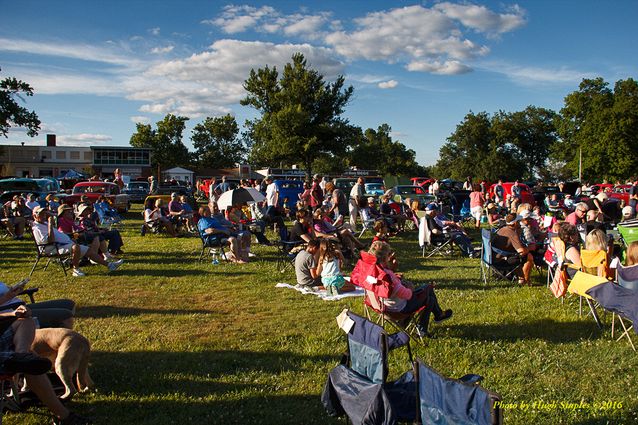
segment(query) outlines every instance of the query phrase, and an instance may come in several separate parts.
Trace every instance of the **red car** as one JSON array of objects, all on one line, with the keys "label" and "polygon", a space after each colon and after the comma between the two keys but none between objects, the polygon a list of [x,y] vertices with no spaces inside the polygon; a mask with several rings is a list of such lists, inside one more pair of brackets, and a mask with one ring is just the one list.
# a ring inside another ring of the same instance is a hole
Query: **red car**
[{"label": "red car", "polygon": [[[531,189],[525,184],[519,183],[519,187],[521,188],[521,199],[522,203],[529,203],[532,207],[536,205],[536,202],[533,196]],[[504,194],[505,198],[511,195],[511,187],[515,184],[512,182],[501,183],[504,189]],[[494,198],[494,189],[497,184],[492,184],[489,189],[489,194],[490,198]]]},{"label": "red car", "polygon": [[105,196],[113,208],[114,208],[119,212],[127,212],[130,207],[129,195],[121,193],[119,186],[115,183],[95,181],[88,181],[78,183],[73,187],[72,194],[64,198],[64,203],[72,206],[80,201],[82,196],[87,196],[91,203],[95,203],[100,196]]}]

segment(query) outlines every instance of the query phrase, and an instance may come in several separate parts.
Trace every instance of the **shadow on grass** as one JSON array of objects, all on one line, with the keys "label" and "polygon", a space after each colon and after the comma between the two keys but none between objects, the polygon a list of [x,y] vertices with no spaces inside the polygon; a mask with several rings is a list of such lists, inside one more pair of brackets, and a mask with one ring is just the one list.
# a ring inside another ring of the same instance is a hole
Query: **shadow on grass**
[{"label": "shadow on grass", "polygon": [[133,316],[151,314],[174,315],[208,314],[215,313],[215,311],[207,310],[200,310],[166,309],[154,309],[134,308],[115,306],[83,306],[76,311],[75,317],[80,318],[105,318],[127,316]]},{"label": "shadow on grass", "polygon": [[579,342],[586,339],[601,339],[602,333],[598,329],[592,319],[591,323],[584,321],[561,322],[550,319],[542,319],[523,323],[478,324],[458,325],[450,325],[449,328],[452,334],[464,339],[483,341],[497,341],[514,342],[526,339],[540,339],[555,343]]}]

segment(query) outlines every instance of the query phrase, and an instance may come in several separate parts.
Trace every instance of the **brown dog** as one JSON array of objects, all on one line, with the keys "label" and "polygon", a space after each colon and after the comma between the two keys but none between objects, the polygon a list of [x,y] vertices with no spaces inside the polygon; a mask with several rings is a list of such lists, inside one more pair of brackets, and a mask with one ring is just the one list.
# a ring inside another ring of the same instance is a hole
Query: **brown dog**
[{"label": "brown dog", "polygon": [[[31,348],[37,354],[50,360],[54,367],[56,373],[66,388],[66,393],[60,398],[65,399],[70,398],[79,391],[84,392],[90,389],[94,386],[88,371],[88,365],[90,354],[90,343],[85,337],[74,331],[64,328],[47,328],[43,329],[37,329],[34,341]],[[77,389],[74,383],[74,378],[76,372],[77,374]]]}]

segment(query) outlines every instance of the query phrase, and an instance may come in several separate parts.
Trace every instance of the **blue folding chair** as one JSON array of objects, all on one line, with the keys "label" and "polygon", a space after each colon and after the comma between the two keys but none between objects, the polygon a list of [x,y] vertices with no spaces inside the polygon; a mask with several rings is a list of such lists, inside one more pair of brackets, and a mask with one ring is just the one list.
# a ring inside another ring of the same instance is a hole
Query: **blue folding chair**
[{"label": "blue folding chair", "polygon": [[[522,267],[523,263],[517,253],[512,253],[499,250],[492,246],[492,232],[488,229],[482,229],[481,232],[482,243],[480,268],[481,266],[481,277],[486,285],[491,276],[506,280],[513,281],[517,276],[518,270]],[[502,258],[498,261],[494,254],[499,254]]]}]

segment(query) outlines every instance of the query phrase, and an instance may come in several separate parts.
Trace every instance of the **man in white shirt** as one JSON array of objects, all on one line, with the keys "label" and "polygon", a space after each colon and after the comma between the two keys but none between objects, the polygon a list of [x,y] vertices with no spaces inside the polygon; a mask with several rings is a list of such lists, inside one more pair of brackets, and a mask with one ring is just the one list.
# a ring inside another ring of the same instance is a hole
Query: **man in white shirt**
[{"label": "man in white shirt", "polygon": [[356,224],[357,216],[360,210],[359,205],[363,201],[365,192],[364,187],[364,179],[361,177],[359,177],[356,183],[352,188],[350,192],[349,207],[349,221],[353,231],[356,231]]},{"label": "man in white shirt", "polygon": [[266,192],[266,196],[267,206],[266,215],[273,217],[276,215],[278,202],[279,198],[279,191],[271,176],[267,176],[265,180],[267,184]]},{"label": "man in white shirt", "polygon": [[31,210],[33,211],[34,208],[41,205],[39,203],[37,200],[37,195],[33,194],[29,194],[28,199],[27,203],[26,201],[26,206]]},{"label": "man in white shirt", "polygon": [[[39,206],[33,209],[34,224],[33,225],[33,236],[38,244],[52,244],[44,248],[44,252],[48,254],[53,254],[56,250],[62,254],[72,254],[72,266],[73,270],[72,275],[76,277],[86,276],[79,266],[80,259],[85,256],[94,262],[107,267],[111,271],[117,270],[123,262],[123,260],[108,263],[97,251],[98,244],[93,244],[90,249],[88,246],[75,243],[69,236],[56,229],[54,223],[53,218],[46,209]],[[95,240],[100,240],[96,237]]]}]

